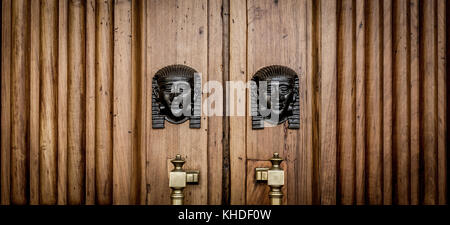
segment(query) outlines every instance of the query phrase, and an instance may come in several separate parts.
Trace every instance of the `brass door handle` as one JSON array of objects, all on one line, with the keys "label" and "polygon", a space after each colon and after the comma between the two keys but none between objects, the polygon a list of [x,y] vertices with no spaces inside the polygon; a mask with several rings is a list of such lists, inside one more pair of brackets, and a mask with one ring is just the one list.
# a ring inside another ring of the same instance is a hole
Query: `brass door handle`
[{"label": "brass door handle", "polygon": [[283,194],[281,189],[284,184],[284,172],[280,165],[283,160],[278,153],[274,153],[272,158],[270,160],[272,164],[272,168],[255,168],[255,178],[257,182],[266,182],[270,187],[269,197],[271,205],[281,205],[282,201]]},{"label": "brass door handle", "polygon": [[172,205],[184,205],[184,193],[183,191],[187,184],[199,184],[199,174],[200,172],[196,170],[192,171],[186,171],[182,169],[185,162],[179,154],[177,154],[175,159],[171,160],[171,162],[175,168],[170,172],[169,179],[169,186],[172,190],[170,197]]}]

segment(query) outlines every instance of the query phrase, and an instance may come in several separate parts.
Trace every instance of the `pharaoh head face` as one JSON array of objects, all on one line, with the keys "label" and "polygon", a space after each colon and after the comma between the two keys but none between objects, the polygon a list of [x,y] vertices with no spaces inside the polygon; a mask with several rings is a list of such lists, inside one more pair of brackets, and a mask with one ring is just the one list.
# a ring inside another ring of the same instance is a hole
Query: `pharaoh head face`
[{"label": "pharaoh head face", "polygon": [[261,69],[255,74],[252,80],[256,83],[255,88],[258,90],[252,90],[256,97],[255,102],[258,110],[255,115],[261,116],[264,120],[276,125],[285,122],[290,117],[294,116],[294,104],[298,95],[298,78],[295,72],[287,67],[279,66],[270,66]]},{"label": "pharaoh head face", "polygon": [[159,106],[160,114],[165,116],[165,119],[173,123],[181,123],[187,120],[191,116],[194,99],[192,99],[194,95],[194,70],[188,67],[179,65],[175,65],[164,68],[157,72],[154,79],[156,80],[158,89],[157,92]]},{"label": "pharaoh head face", "polygon": [[267,106],[267,109],[269,109],[275,114],[279,116],[286,114],[288,110],[290,104],[293,100],[293,94],[294,84],[293,79],[287,76],[279,75],[277,76],[268,78],[266,81],[266,90],[260,93],[262,98],[266,102],[265,106],[261,105],[263,107]]}]

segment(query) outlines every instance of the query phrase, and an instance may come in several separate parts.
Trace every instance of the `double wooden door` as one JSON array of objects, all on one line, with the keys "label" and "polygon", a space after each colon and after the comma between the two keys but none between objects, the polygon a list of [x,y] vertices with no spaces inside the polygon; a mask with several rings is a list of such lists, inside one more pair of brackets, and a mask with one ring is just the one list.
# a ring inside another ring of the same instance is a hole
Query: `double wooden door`
[{"label": "double wooden door", "polygon": [[[448,95],[448,24],[450,4],[443,0],[318,0],[149,0],[87,1],[67,0],[2,0],[1,139],[1,204],[170,204],[169,171],[174,168],[170,161],[178,153],[186,160],[185,170],[200,170],[199,184],[186,186],[185,204],[269,204],[269,186],[255,181],[255,167],[270,167],[269,159],[275,151],[285,160],[281,165],[285,173],[283,204],[447,204]],[[200,129],[191,129],[188,122],[177,125],[166,123],[164,129],[152,129],[152,78],[159,69],[172,64],[184,64],[201,73],[203,84],[202,105],[223,106],[219,115],[208,116],[207,107],[203,106]],[[282,65],[293,69],[299,76],[300,130],[290,129],[285,124],[254,131],[249,110],[250,98],[246,84],[259,69],[270,65]],[[210,81],[218,83],[221,88],[209,88]],[[224,97],[214,103],[211,97],[218,94]]]}]

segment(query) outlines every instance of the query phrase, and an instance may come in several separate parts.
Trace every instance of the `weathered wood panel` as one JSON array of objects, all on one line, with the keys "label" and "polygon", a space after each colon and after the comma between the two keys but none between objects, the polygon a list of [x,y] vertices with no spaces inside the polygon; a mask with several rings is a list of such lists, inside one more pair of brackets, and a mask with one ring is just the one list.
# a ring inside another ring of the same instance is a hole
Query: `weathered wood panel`
[{"label": "weathered wood panel", "polygon": [[35,18],[31,22],[30,27],[31,31],[30,38],[30,110],[30,164],[29,168],[30,184],[30,204],[36,205],[39,204],[39,132],[39,125],[40,97],[39,57],[40,51],[39,47],[40,35],[40,1],[31,1],[31,18]]},{"label": "weathered wood panel", "polygon": [[[173,168],[169,160],[180,152],[186,159],[185,169],[200,169],[200,184],[186,187],[186,204],[268,204],[268,186],[254,182],[254,168],[271,165],[267,160],[277,151],[286,160],[282,165],[286,173],[284,204],[447,204],[448,114],[448,58],[449,3],[444,0],[229,0],[144,1],[134,0],[107,1],[101,0],[42,0],[38,1],[4,0],[2,4],[2,25],[0,199],[1,204],[169,204],[168,172]],[[164,131],[151,128],[151,79],[157,70],[170,64],[185,64],[202,73],[203,84],[214,80],[223,88],[211,90],[215,85],[204,86],[202,126],[199,130],[190,129],[188,123],[177,125],[167,123]],[[289,66],[298,73],[300,81],[300,130],[290,130],[284,125],[252,131],[250,115],[236,115],[248,112],[248,91],[245,84],[259,68],[275,64]],[[208,117],[207,110],[210,104],[223,105],[223,111]],[[224,93],[223,102],[213,102],[206,97]],[[236,85],[225,86],[226,81],[241,81]]]},{"label": "weathered wood panel", "polygon": [[28,68],[29,58],[28,50],[29,42],[29,22],[28,18],[29,8],[29,2],[25,1],[12,1],[12,21],[11,28],[12,28],[11,47],[11,125],[11,204],[27,204],[26,194],[27,180],[27,163],[28,151],[26,138],[28,131],[28,107],[29,105],[27,93],[29,86],[29,66]]},{"label": "weathered wood panel", "polygon": [[54,18],[57,23],[57,36],[56,36],[58,45],[57,50],[57,66],[58,74],[56,83],[57,85],[57,94],[56,98],[57,104],[56,108],[57,110],[57,137],[56,141],[57,149],[57,154],[56,158],[57,162],[57,204],[62,205],[67,204],[67,197],[68,189],[67,191],[68,173],[68,121],[68,106],[67,102],[68,98],[68,36],[70,35],[68,32],[68,12],[69,0],[64,0],[62,1],[56,1],[58,11]]},{"label": "weathered wood panel", "polygon": [[[209,31],[208,22],[208,2],[203,0],[199,1],[147,1],[147,57],[148,61],[147,68],[147,87],[151,87],[152,78],[158,70],[169,65],[178,64],[186,65],[201,73],[202,85],[208,81],[208,35]],[[208,129],[208,118],[203,107],[200,129],[189,129],[189,122],[177,125],[166,122],[164,129],[151,129],[152,117],[147,117],[148,130],[147,143],[147,166],[146,170],[147,182],[147,204],[169,204],[170,200],[169,180],[167,174],[174,168],[170,161],[179,153],[187,161],[183,168],[200,171],[200,181],[198,185],[190,185],[185,188],[185,204],[206,204],[208,200],[208,153]],[[151,94],[147,96],[147,105],[151,106],[152,99]],[[151,115],[151,108],[147,107],[147,116]],[[206,98],[206,94],[202,93],[202,103]],[[151,92],[151,88],[147,88],[147,93]]]},{"label": "weathered wood panel", "polygon": [[[209,81],[214,81],[211,86],[204,86],[204,90],[211,94],[204,96],[209,97],[213,95],[218,96],[225,96],[227,90],[224,87],[228,78],[228,72],[225,59],[223,56],[228,44],[226,35],[228,23],[228,1],[208,1],[208,65],[207,76]],[[223,109],[217,111],[218,115],[215,114],[208,118],[208,141],[207,145],[208,163],[208,204],[219,205],[222,203],[222,174],[227,172],[223,168],[222,164],[224,152],[224,146],[229,151],[227,147],[227,138],[224,138],[224,131],[228,129],[227,124],[224,103],[223,98],[219,98],[215,100],[208,98],[208,101],[204,101],[203,109],[205,109],[213,104],[217,108],[221,107]]]},{"label": "weathered wood panel", "polygon": [[114,60],[113,65],[113,147],[113,196],[114,204],[130,204],[132,168],[132,108],[132,47],[132,29],[131,0],[114,1],[114,37],[113,56]]},{"label": "weathered wood panel", "polygon": [[[296,60],[295,56],[289,57],[290,51],[300,51],[306,63],[298,62],[293,66],[305,65],[306,77],[301,79],[301,130],[297,141],[294,176],[287,174],[287,204],[446,204],[447,170],[447,140],[447,68],[446,41],[448,7],[446,1],[390,0],[362,1],[297,1],[287,8],[291,1],[239,1],[239,8],[231,8],[231,39],[230,66],[238,68],[230,71],[230,80],[241,80],[238,72],[243,71],[248,80],[258,68],[274,64],[272,57],[280,64],[287,65]],[[231,179],[231,195],[237,198],[232,204],[244,204],[243,198],[247,204],[264,203],[267,187],[250,187],[257,184],[251,181],[257,160],[267,160],[272,152],[280,151],[277,140],[287,137],[282,130],[275,132],[265,130],[253,131],[247,120],[247,128],[233,129],[233,122],[230,131],[230,143],[235,144],[230,150],[231,155],[239,155],[238,160],[231,158],[231,168],[242,172],[242,161],[247,161],[246,174],[235,172]],[[288,27],[292,20],[301,25],[295,27],[301,35],[299,41],[287,45],[276,37],[285,31],[288,41],[292,31]],[[243,197],[240,179],[247,180],[247,194]],[[233,24],[233,17],[247,22],[247,26]],[[297,179],[294,193],[290,192],[291,179]],[[296,144],[283,139],[283,148]],[[248,133],[245,140],[239,134],[243,132]],[[297,18],[293,11],[306,16]],[[287,167],[289,171],[289,155],[282,155],[288,160]],[[246,149],[239,145],[246,141]],[[286,55],[290,61],[282,62]],[[273,21],[277,21],[276,27],[272,27]],[[285,55],[276,55],[279,50]],[[247,13],[241,7],[246,7]]]},{"label": "weathered wood panel", "polygon": [[112,190],[113,186],[112,173],[112,159],[113,155],[112,150],[113,139],[112,134],[112,120],[113,108],[112,104],[113,88],[113,56],[113,6],[112,2],[98,0],[96,3],[95,57],[96,72],[95,76],[96,98],[96,115],[95,119],[96,127],[95,141],[96,145],[95,163],[96,201],[99,204],[112,204]]},{"label": "weathered wood panel", "polygon": [[11,90],[10,86],[11,82],[11,0],[2,1],[2,41],[1,45],[2,49],[1,70],[1,117],[1,168],[1,204],[3,205],[10,204],[10,186],[11,178],[10,171],[11,149]]},{"label": "weathered wood panel", "polygon": [[[243,109],[240,106],[244,105],[243,110],[245,110],[245,104],[237,104],[239,101],[243,103],[247,101],[245,94],[245,84],[247,81],[247,31],[247,12],[246,14],[247,4],[245,0],[238,0],[234,1],[230,1],[230,81],[240,81],[239,85],[227,87],[227,96],[228,100],[227,104],[229,115],[237,115],[238,111]],[[245,204],[246,198],[245,188],[247,181],[246,164],[247,159],[245,138],[246,128],[246,118],[242,116],[230,116],[230,123],[230,183],[231,187],[230,194],[230,203],[236,205],[241,205]]]},{"label": "weathered wood panel", "polygon": [[96,132],[95,125],[97,124],[89,121],[96,121],[96,72],[95,57],[96,53],[95,46],[96,35],[95,30],[96,18],[95,20],[96,5],[95,0],[89,0],[85,2],[86,15],[85,23],[86,29],[86,47],[85,51],[86,61],[86,75],[85,81],[86,87],[86,113],[85,122],[86,120],[85,145],[86,152],[85,159],[86,170],[85,197],[85,204],[91,205],[95,203],[96,195],[95,186],[96,188],[96,174],[95,159],[96,151],[95,147],[96,145],[95,136]]},{"label": "weathered wood panel", "polygon": [[145,159],[145,108],[145,90],[146,26],[144,22],[147,18],[144,8],[145,2],[137,1],[114,2],[110,1],[44,0],[40,1],[2,1],[2,93],[1,204],[146,204]]},{"label": "weathered wood panel", "polygon": [[69,1],[68,29],[68,33],[73,35],[68,35],[68,98],[67,103],[68,107],[67,130],[68,145],[67,154],[67,188],[68,204],[80,204],[84,203],[85,196],[84,192],[85,188],[85,131],[85,99],[86,101],[85,83],[85,18],[84,14],[85,10],[85,2],[81,1]]},{"label": "weathered wood panel", "polygon": [[341,135],[338,137],[339,159],[339,179],[338,183],[340,192],[338,193],[341,197],[342,204],[353,204],[354,200],[355,174],[355,119],[354,115],[355,111],[355,79],[353,57],[354,30],[353,13],[353,0],[342,1],[339,18],[340,23],[339,25],[342,29],[339,30],[338,39],[341,43],[338,50],[338,80],[337,86],[341,88],[338,89],[338,133],[345,133],[350,135]]},{"label": "weathered wood panel", "polygon": [[366,29],[367,25],[365,15],[365,10],[367,1],[356,1],[355,13],[356,21],[354,25],[356,27],[355,34],[356,37],[354,50],[356,57],[355,63],[356,83],[356,111],[355,115],[356,119],[356,163],[355,170],[356,176],[355,180],[356,204],[365,204],[365,188],[366,178],[365,176],[366,172],[365,168],[366,162],[366,155],[365,157],[366,147],[365,141],[366,135],[366,124],[365,95],[366,91],[365,78],[366,76],[365,63],[366,55],[365,57]]},{"label": "weathered wood panel", "polygon": [[58,164],[63,164],[63,159],[57,162],[58,154],[58,108],[57,104],[59,91],[58,86],[58,58],[58,42],[58,1],[55,0],[51,1],[41,1],[40,40],[40,93],[40,177],[40,204],[56,204],[58,199]]}]

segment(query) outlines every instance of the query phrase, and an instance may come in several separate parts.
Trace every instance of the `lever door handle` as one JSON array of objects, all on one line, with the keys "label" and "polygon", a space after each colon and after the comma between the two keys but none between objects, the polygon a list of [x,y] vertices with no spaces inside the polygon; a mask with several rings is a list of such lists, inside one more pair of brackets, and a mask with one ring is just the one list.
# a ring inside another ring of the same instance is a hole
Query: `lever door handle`
[{"label": "lever door handle", "polygon": [[182,168],[185,162],[179,154],[171,161],[175,168],[170,172],[169,179],[169,186],[172,190],[170,197],[172,205],[184,205],[184,193],[183,191],[187,184],[199,184],[199,170],[187,171],[183,170]]},{"label": "lever door handle", "polygon": [[272,168],[255,168],[255,178],[257,182],[266,182],[270,187],[269,197],[271,205],[281,205],[282,201],[283,194],[281,189],[284,184],[284,172],[280,165],[283,160],[278,153],[274,153],[272,158],[270,160],[272,164]]}]

